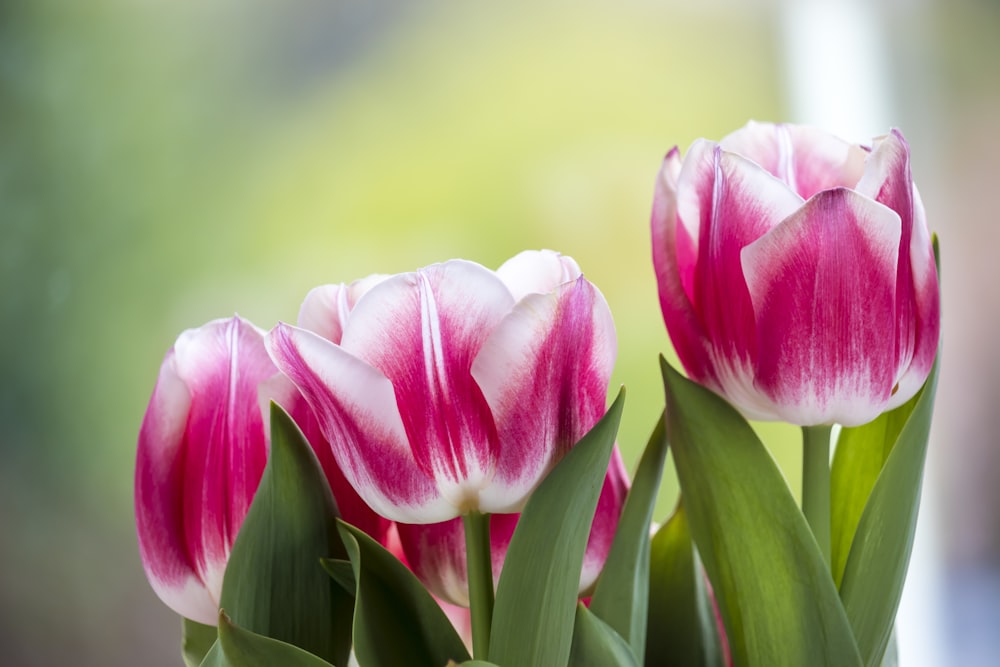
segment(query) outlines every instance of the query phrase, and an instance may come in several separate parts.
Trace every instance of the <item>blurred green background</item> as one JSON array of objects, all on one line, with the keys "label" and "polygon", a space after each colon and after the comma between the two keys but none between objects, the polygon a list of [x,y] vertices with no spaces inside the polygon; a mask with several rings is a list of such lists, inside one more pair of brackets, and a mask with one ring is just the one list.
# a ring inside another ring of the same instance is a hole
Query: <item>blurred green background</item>
[{"label": "blurred green background", "polygon": [[[631,466],[662,407],[656,355],[670,352],[655,296],[647,227],[654,178],[665,150],[702,136],[718,138],[751,119],[788,120],[787,58],[779,37],[785,2],[619,2],[462,3],[341,0],[241,1],[0,2],[0,650],[2,665],[178,665],[179,625],[145,583],[131,521],[135,437],[163,355],[181,330],[237,312],[266,329],[279,320],[293,321],[309,287],[379,272],[398,272],[460,255],[494,268],[521,249],[551,247],[573,256],[606,296],[617,320],[620,354],[614,381],[630,387],[620,441]],[[945,262],[947,358],[942,388],[929,483],[942,490],[931,542],[945,573],[983,572],[997,593],[984,602],[994,623],[999,605],[1000,528],[996,518],[1000,464],[994,437],[997,355],[990,331],[1000,320],[993,255],[999,235],[989,191],[997,174],[1000,18],[995,1],[873,3],[883,19],[897,118],[914,147],[914,169],[935,229],[942,233]],[[786,428],[761,426],[794,489],[798,487],[797,433]],[[677,484],[668,476],[658,506],[658,520],[672,508]],[[961,642],[963,626],[939,628],[944,642]],[[941,604],[959,604],[945,590]]]}]

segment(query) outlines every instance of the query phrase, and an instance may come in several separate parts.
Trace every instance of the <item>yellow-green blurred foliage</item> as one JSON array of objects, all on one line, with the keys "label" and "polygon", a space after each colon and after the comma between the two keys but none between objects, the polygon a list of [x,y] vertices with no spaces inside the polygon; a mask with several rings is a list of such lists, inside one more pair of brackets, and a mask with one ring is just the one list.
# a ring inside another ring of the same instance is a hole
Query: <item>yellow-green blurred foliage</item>
[{"label": "yellow-green blurred foliage", "polygon": [[[524,248],[549,247],[572,255],[606,295],[617,321],[620,353],[614,381],[630,387],[620,442],[632,466],[662,407],[656,355],[670,349],[657,304],[647,235],[653,181],[664,152],[700,136],[719,137],[752,119],[782,119],[775,12],[764,5],[592,1],[511,3],[257,1],[41,0],[0,4],[0,273],[3,344],[0,354],[0,664],[179,665],[177,620],[153,595],[142,574],[132,527],[132,471],[136,433],[163,355],[181,330],[237,311],[263,328],[295,319],[302,296],[315,284],[346,281],[374,272],[396,272],[459,256],[493,267]],[[764,428],[797,488],[795,432]],[[677,485],[668,477],[657,513],[662,520],[672,507]]]}]

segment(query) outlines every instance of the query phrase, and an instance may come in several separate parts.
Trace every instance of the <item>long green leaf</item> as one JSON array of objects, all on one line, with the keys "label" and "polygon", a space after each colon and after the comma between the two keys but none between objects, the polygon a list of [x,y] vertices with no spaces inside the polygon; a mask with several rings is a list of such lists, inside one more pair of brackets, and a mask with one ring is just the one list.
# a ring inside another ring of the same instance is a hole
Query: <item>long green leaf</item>
[{"label": "long green leaf", "polygon": [[345,665],[350,651],[353,600],[320,566],[321,557],[346,557],[336,527],[336,507],[325,477],[312,449],[290,417],[279,407],[272,403],[270,456],[258,489],[232,550],[223,582],[222,606],[240,628],[297,646],[334,664]]},{"label": "long green leaf", "polygon": [[587,608],[582,602],[577,607],[571,655],[569,664],[575,667],[636,667],[640,664],[628,643],[608,624],[603,621]]},{"label": "long green leaf", "polygon": [[650,545],[649,528],[657,494],[662,477],[667,448],[665,421],[661,416],[652,434],[640,461],[620,519],[613,542],[592,598],[589,610],[627,640],[638,663],[642,663],[646,644]]},{"label": "long green leaf", "polygon": [[917,395],[903,406],[883,414],[870,423],[861,426],[842,429],[836,446],[831,473],[831,565],[836,585],[840,586],[850,550],[858,524],[876,481],[918,399]]},{"label": "long green leaf", "polygon": [[660,528],[652,539],[649,584],[649,615],[645,662],[649,666],[672,664],[694,667],[722,667],[725,663],[715,615],[694,548],[685,511],[681,501],[670,519]]},{"label": "long green leaf", "polygon": [[939,366],[936,361],[930,375],[875,484],[857,527],[845,568],[840,593],[866,666],[875,667],[881,663],[891,635],[912,548],[919,506],[925,460]]},{"label": "long green leaf", "polygon": [[450,661],[464,661],[470,658],[468,651],[441,608],[411,572],[394,556],[362,531],[341,521],[339,527],[352,564],[357,585],[353,636],[358,663],[367,667],[395,667],[406,665],[435,667],[445,665]]},{"label": "long green leaf", "polygon": [[667,429],[694,541],[713,585],[725,625],[734,663],[738,666],[797,667],[804,665],[861,665],[861,661],[829,570],[803,517],[778,467],[744,418],[716,394],[682,377],[661,358],[667,401]]},{"label": "long green leaf", "polygon": [[217,627],[199,623],[183,617],[182,622],[182,656],[186,667],[198,667],[202,662],[218,637]]},{"label": "long green leaf", "polygon": [[510,667],[561,667],[567,664],[571,647],[580,573],[587,541],[620,420],[624,396],[624,388],[602,419],[595,425],[549,474],[534,492],[522,512],[511,540],[497,589],[488,660]]}]

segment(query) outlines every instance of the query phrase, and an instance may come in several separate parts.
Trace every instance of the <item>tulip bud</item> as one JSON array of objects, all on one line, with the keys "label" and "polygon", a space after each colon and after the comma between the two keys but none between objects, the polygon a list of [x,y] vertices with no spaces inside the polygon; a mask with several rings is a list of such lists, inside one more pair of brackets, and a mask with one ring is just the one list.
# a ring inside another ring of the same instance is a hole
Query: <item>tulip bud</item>
[{"label": "tulip bud", "polygon": [[455,260],[383,279],[363,292],[339,323],[340,341],[281,323],[266,338],[273,361],[298,387],[314,409],[341,469],[366,502],[385,518],[408,523],[436,523],[472,511],[508,513],[518,511],[529,493],[582,433],[595,424],[605,410],[606,391],[616,352],[616,341],[609,309],[599,291],[582,277],[574,261],[552,252],[523,253],[495,272],[471,262]]},{"label": "tulip bud", "polygon": [[657,181],[652,218],[653,257],[663,315],[675,349],[690,377],[724,396],[749,418],[785,421],[804,426],[837,423],[849,426],[863,424],[910,399],[927,379],[937,348],[939,329],[939,293],[936,269],[922,203],[911,179],[908,146],[898,130],[876,141],[872,148],[851,145],[813,128],[751,123],[717,143],[699,139],[682,160],[676,147],[666,156]]},{"label": "tulip bud", "polygon": [[187,618],[214,626],[217,621],[222,582],[229,554],[257,488],[266,463],[268,446],[267,403],[272,399],[282,405],[304,430],[327,474],[335,498],[340,502],[342,516],[381,540],[388,525],[363,504],[340,473],[325,441],[321,438],[310,409],[290,382],[278,374],[264,347],[263,333],[247,321],[235,316],[183,332],[165,358],[139,433],[135,480],[135,511],[140,554],[151,586],[168,607]]}]

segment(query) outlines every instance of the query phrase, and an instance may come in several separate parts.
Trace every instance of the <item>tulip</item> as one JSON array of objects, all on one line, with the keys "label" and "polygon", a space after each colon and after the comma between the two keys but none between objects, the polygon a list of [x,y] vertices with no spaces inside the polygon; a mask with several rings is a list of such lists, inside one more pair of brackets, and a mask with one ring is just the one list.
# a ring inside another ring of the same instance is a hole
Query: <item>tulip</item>
[{"label": "tulip", "polygon": [[838,423],[848,426],[863,424],[912,398],[927,378],[938,346],[940,290],[923,206],[911,178],[908,145],[898,130],[876,140],[871,148],[852,145],[812,128],[751,123],[718,142],[696,140],[682,161],[676,147],[668,153],[658,176],[652,218],[653,257],[664,319],[677,353],[690,376],[728,399],[749,418],[785,421],[804,426]]},{"label": "tulip", "polygon": [[550,251],[522,253],[494,272],[470,261],[454,260],[409,273],[384,278],[362,293],[343,320],[340,344],[306,329],[280,323],[267,337],[267,347],[277,367],[292,380],[313,407],[339,466],[364,500],[383,517],[406,523],[437,523],[471,512],[506,513],[519,511],[528,494],[559,459],[604,413],[607,387],[616,351],[615,333],[608,306],[599,291],[583,277],[574,261]]},{"label": "tulip", "polygon": [[[470,606],[466,562],[466,546],[461,518],[440,523],[420,525],[396,523],[406,563],[435,596],[449,603],[464,607]],[[591,593],[609,552],[629,487],[628,476],[616,445],[613,453],[601,492],[587,545],[580,580],[579,593],[582,598]],[[492,514],[490,520],[492,573],[495,587],[499,579],[508,548],[520,514]]]},{"label": "tulip", "polygon": [[257,488],[266,462],[269,432],[266,405],[272,398],[285,407],[306,432],[330,481],[345,518],[369,531],[377,539],[383,538],[387,525],[363,504],[337,469],[328,445],[310,424],[311,410],[292,384],[277,372],[264,347],[263,332],[239,317],[216,321],[182,333],[165,358],[139,433],[135,479],[135,512],[140,553],[149,582],[164,603],[182,616],[205,624],[216,625],[223,578],[229,554]]}]

